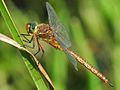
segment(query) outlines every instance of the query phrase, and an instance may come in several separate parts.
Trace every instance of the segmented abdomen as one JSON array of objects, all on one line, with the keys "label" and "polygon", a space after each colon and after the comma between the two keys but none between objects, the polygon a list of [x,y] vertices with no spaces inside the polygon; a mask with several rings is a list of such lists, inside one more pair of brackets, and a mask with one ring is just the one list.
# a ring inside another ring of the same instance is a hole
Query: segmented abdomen
[{"label": "segmented abdomen", "polygon": [[86,61],[76,54],[76,53],[69,49],[66,50],[77,60],[77,61],[83,65],[89,70],[103,81],[106,83],[107,83],[111,86],[112,86],[109,82],[107,78],[95,68],[91,65],[88,63],[86,62],[88,61]]}]

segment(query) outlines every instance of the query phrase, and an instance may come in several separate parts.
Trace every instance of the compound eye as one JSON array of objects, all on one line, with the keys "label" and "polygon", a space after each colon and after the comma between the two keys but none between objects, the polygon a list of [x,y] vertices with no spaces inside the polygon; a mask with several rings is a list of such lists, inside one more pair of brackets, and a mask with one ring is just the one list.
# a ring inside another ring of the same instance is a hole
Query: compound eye
[{"label": "compound eye", "polygon": [[30,31],[28,32],[33,33],[34,33],[35,29],[36,29],[37,23],[34,22],[30,24]]},{"label": "compound eye", "polygon": [[26,30],[29,34],[30,28],[30,23],[27,23],[26,26]]},{"label": "compound eye", "polygon": [[36,27],[32,27],[33,31],[35,28]]}]

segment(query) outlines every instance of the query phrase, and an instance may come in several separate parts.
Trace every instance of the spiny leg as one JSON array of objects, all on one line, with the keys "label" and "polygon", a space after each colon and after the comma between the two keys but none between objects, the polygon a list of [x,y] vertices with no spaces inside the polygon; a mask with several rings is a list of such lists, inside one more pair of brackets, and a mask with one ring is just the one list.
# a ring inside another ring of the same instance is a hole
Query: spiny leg
[{"label": "spiny leg", "polygon": [[33,40],[33,44],[32,47],[28,45],[24,45],[24,47],[28,47],[34,49],[35,45],[34,39],[34,35],[32,36],[30,40],[25,36],[31,36],[28,34],[19,34],[24,37],[23,41],[27,43],[31,43]]},{"label": "spiny leg", "polygon": [[24,40],[22,40],[29,43],[31,41],[25,36],[31,36],[28,34],[19,34],[24,37]]},{"label": "spiny leg", "polygon": [[36,38],[36,39],[38,46],[38,51],[34,54],[37,55],[40,51],[41,50],[42,50],[42,54],[41,59],[43,57],[44,51],[43,47],[41,45],[38,40],[38,38]]},{"label": "spiny leg", "polygon": [[33,42],[32,46],[27,45],[23,45],[32,49],[34,49],[35,45],[35,40],[33,35],[29,41],[25,41],[23,42],[29,43]]},{"label": "spiny leg", "polygon": [[[34,49],[35,45],[35,39],[34,34],[30,40],[25,36],[31,36],[28,34],[19,34],[24,37],[25,40],[22,40],[27,43],[31,43],[33,40],[33,46],[32,47],[27,45],[23,45],[28,47]],[[37,55],[40,51],[41,50],[42,50],[42,54],[41,59],[43,57],[44,51],[43,47],[41,45],[38,40],[38,38],[36,38],[36,39],[38,46],[38,51],[33,55]]]}]

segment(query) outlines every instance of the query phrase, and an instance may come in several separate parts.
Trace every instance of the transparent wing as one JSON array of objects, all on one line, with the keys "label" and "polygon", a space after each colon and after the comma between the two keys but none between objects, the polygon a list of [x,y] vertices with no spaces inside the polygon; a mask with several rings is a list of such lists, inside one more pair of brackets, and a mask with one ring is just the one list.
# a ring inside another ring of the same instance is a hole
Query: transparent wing
[{"label": "transparent wing", "polygon": [[68,31],[61,22],[59,22],[58,18],[52,6],[47,2],[46,1],[46,6],[48,14],[49,22],[50,25],[53,30],[55,36],[57,40],[63,47],[64,48],[68,48],[72,45],[71,44],[68,33],[67,31]]},{"label": "transparent wing", "polygon": [[64,51],[66,54],[68,58],[73,65],[76,71],[78,71],[77,64],[77,62],[73,56],[65,49],[64,50]]},{"label": "transparent wing", "polygon": [[48,14],[49,22],[50,25],[53,30],[55,36],[57,40],[63,48],[64,50],[64,51],[68,57],[71,63],[72,63],[76,70],[77,70],[77,63],[75,59],[74,60],[74,56],[73,58],[67,51],[66,48],[69,48],[71,45],[70,39],[69,38],[68,31],[60,21],[59,21],[57,16],[52,6],[47,2],[46,1],[46,6]]}]

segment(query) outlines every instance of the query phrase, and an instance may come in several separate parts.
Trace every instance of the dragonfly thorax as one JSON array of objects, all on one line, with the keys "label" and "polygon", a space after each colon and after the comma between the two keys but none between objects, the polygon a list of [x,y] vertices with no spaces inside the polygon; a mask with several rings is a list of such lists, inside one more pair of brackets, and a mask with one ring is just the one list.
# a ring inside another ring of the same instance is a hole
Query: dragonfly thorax
[{"label": "dragonfly thorax", "polygon": [[52,29],[51,28],[49,24],[38,24],[37,27],[37,29],[35,33],[34,33],[37,38],[40,38],[44,41],[48,43],[57,49],[62,50],[63,50],[60,45],[56,39]]},{"label": "dragonfly thorax", "polygon": [[41,24],[38,24],[36,30],[35,31],[36,35],[41,35],[52,34],[52,30],[50,28],[49,24],[43,24],[45,23]]}]

